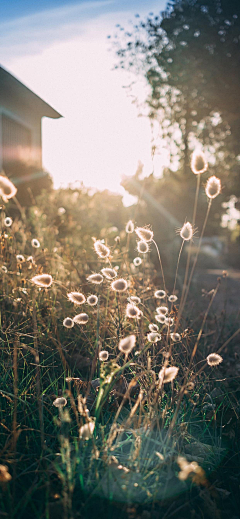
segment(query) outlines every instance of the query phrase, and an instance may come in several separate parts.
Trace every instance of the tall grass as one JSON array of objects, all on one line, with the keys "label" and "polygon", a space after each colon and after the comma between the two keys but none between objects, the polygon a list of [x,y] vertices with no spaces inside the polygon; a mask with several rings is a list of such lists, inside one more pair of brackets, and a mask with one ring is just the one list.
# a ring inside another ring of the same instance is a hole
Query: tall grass
[{"label": "tall grass", "polygon": [[[3,517],[62,517],[66,519],[104,513],[117,502],[116,515],[137,517],[137,507],[151,516],[157,503],[164,510],[163,517],[172,517],[180,509],[174,504],[178,496],[181,509],[188,505],[190,492],[207,506],[214,497],[214,487],[209,476],[221,462],[227,451],[223,438],[226,411],[235,407],[222,376],[227,350],[238,336],[240,330],[235,325],[219,333],[208,324],[213,318],[211,313],[216,295],[225,281],[225,275],[217,279],[202,316],[195,316],[196,325],[188,326],[188,297],[213,197],[212,192],[196,255],[192,258],[193,232],[187,235],[182,231],[172,293],[165,279],[160,247],[154,240],[154,227],[136,227],[129,221],[116,239],[111,239],[111,233],[93,240],[86,264],[86,250],[79,251],[80,260],[76,264],[71,247],[71,229],[65,249],[58,244],[51,229],[47,229],[38,218],[40,209],[35,208],[39,234],[34,237],[21,207],[21,216],[6,226],[5,219],[8,215],[8,205],[2,206],[1,271],[1,415],[1,460],[0,477]],[[182,258],[183,244],[188,241],[188,251],[182,288],[178,284],[178,271]],[[202,181],[198,173],[192,225],[192,232],[197,219],[197,203]],[[151,256],[152,245],[156,246],[160,267],[159,275],[155,276]],[[130,252],[134,248],[142,259],[134,262]],[[64,219],[64,211],[62,206],[57,212]]]}]

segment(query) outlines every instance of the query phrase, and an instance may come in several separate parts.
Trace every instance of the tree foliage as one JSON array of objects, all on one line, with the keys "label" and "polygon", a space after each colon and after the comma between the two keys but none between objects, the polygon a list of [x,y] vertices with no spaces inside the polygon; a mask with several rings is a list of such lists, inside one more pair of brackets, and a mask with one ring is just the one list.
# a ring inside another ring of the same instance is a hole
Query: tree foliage
[{"label": "tree foliage", "polygon": [[232,195],[240,196],[240,142],[239,138],[240,122],[240,105],[239,101],[240,83],[240,3],[236,0],[174,0],[167,4],[166,10],[160,16],[150,13],[145,21],[139,20],[131,32],[125,33],[124,41],[119,37],[116,44],[119,61],[117,66],[144,74],[151,88],[151,93],[147,101],[149,108],[149,118],[160,123],[160,136],[168,145],[170,170],[177,169],[174,165],[178,159],[178,177],[190,179],[190,154],[196,142],[200,142],[209,155],[211,172],[222,178],[223,190],[225,199]]}]

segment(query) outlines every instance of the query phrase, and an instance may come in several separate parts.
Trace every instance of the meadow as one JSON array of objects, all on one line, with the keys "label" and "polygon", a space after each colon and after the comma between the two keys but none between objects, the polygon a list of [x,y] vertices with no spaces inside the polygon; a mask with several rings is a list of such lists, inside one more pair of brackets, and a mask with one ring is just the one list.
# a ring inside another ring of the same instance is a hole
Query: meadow
[{"label": "meadow", "polygon": [[[122,208],[118,198],[105,194],[89,195],[85,190],[62,190],[42,193],[27,210],[20,206],[14,186],[1,174],[0,181],[2,234],[0,251],[1,309],[0,462],[0,518],[88,518],[92,517],[142,519],[239,517],[239,472],[240,450],[239,421],[239,308],[227,312],[228,276],[224,270],[206,290],[193,283],[204,234],[215,198],[221,195],[221,180],[209,174],[204,154],[197,152],[192,155],[192,174],[196,176],[196,191],[191,223],[185,221],[178,231],[179,247],[174,276],[168,275],[166,265],[162,264],[161,243],[155,243],[154,234],[159,222],[138,222],[131,208]],[[197,230],[199,193],[203,190],[208,203],[203,227]],[[215,304],[220,293],[224,295],[220,306]],[[197,247],[193,247],[195,236],[198,236]]]}]

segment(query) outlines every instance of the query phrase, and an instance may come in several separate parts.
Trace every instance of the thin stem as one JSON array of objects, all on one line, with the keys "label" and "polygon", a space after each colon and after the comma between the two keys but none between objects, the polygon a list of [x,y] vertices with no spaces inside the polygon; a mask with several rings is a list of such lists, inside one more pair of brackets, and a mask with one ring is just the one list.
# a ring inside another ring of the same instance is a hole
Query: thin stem
[{"label": "thin stem", "polygon": [[[179,312],[181,312],[181,311],[184,306],[184,304],[183,304],[186,288],[188,275],[190,262],[191,255],[192,241],[191,239],[189,246],[188,252],[187,261],[184,279],[181,299],[179,307]],[[192,228],[194,229],[196,217],[198,199],[200,186],[200,174],[198,174],[197,177],[197,184],[196,188],[194,206],[193,211],[192,224]]]},{"label": "thin stem", "polygon": [[207,211],[204,222],[201,234],[199,241],[198,248],[194,260],[189,278],[188,283],[186,290],[185,297],[184,295],[183,307],[184,307],[189,290],[191,282],[195,268],[198,258],[202,242],[203,236],[206,226],[210,210],[212,202],[212,199],[209,199]]},{"label": "thin stem", "polygon": [[38,339],[37,341],[38,333],[37,323],[36,308],[36,293],[34,288],[33,299],[33,318],[34,340],[35,360],[36,366],[36,384],[37,394],[38,406],[40,426],[41,440],[41,445],[43,450],[44,446],[44,431],[43,412],[41,399],[41,395],[40,372],[40,364],[38,344]]},{"label": "thin stem", "polygon": [[163,280],[164,291],[166,292],[165,278],[164,275],[162,263],[160,253],[157,245],[155,241],[153,240],[152,240],[156,248],[157,252],[160,265],[161,271],[162,276]]},{"label": "thin stem", "polygon": [[174,284],[173,291],[172,293],[175,294],[176,283],[177,279],[179,264],[184,244],[184,240],[183,240],[181,245],[178,257],[176,269]]}]

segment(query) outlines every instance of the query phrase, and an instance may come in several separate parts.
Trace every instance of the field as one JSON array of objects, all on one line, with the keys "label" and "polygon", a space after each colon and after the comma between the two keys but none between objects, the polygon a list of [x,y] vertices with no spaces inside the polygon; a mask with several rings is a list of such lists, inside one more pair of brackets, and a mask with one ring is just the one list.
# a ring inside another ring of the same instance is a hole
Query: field
[{"label": "field", "polygon": [[153,238],[159,222],[137,222],[137,209],[123,208],[118,198],[106,193],[90,195],[85,190],[60,190],[41,194],[27,210],[20,206],[14,194],[4,193],[1,211],[1,305],[0,468],[1,518],[88,518],[92,517],[141,519],[196,518],[239,518],[239,500],[240,446],[239,423],[240,386],[239,333],[239,280],[232,280],[226,271],[198,270],[198,258],[211,207],[219,191],[214,183],[205,191],[208,202],[206,218],[198,234],[198,246],[192,249],[198,212],[198,190],[201,174],[196,160],[196,191],[192,223],[185,222],[179,233],[179,247],[174,276],[169,273],[166,262],[162,263],[161,246]]}]

